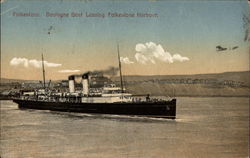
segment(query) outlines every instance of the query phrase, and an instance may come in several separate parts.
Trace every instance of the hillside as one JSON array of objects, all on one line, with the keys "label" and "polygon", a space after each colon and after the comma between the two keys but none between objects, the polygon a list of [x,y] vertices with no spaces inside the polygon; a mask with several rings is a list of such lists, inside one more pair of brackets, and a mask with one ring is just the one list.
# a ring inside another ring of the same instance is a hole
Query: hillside
[{"label": "hillside", "polygon": [[[133,94],[149,94],[154,95],[177,96],[238,96],[249,96],[250,92],[250,84],[249,79],[250,71],[243,71],[241,72],[229,72],[213,74],[206,74],[184,75],[175,75],[137,76],[124,76],[123,78],[124,84],[127,90]],[[3,91],[9,90],[19,86],[15,83],[32,83],[39,84],[39,81],[31,80],[25,80],[11,79],[1,78],[1,86],[0,90]],[[113,80],[118,86],[120,83],[120,77],[115,77],[110,80]],[[57,80],[58,81],[52,81],[52,83],[61,82]]]},{"label": "hillside", "polygon": [[16,82],[17,83],[21,83],[34,82],[38,82],[34,80],[27,80],[15,79],[1,78],[0,80],[1,84],[12,83]]},{"label": "hillside", "polygon": [[[153,80],[157,80],[176,79],[215,79],[223,81],[224,80],[230,80],[239,82],[243,82],[247,85],[249,85],[250,83],[249,76],[250,78],[250,71],[243,71],[239,72],[227,72],[221,73],[207,74],[203,74],[185,75],[163,75],[145,76],[124,76],[124,80],[129,82],[132,81],[140,81]],[[115,81],[116,81],[120,80],[119,76],[112,79]]]},{"label": "hillside", "polygon": [[[250,92],[249,85],[250,84],[249,79],[250,71],[245,71],[243,72],[229,72],[214,74],[207,74],[185,75],[175,75],[153,76],[124,76],[125,87],[129,91],[134,94],[147,94],[156,95],[179,96],[229,96],[249,96]],[[119,78],[117,77],[112,79],[119,84]]]}]

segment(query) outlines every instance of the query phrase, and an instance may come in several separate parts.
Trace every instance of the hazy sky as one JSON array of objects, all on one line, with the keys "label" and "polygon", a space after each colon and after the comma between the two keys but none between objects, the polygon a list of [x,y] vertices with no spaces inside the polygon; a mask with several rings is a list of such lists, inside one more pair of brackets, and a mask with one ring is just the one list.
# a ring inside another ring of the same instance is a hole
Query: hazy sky
[{"label": "hazy sky", "polygon": [[[176,1],[115,1],[111,0],[101,1],[95,0],[91,1],[48,0],[49,1],[35,0],[5,0],[1,5],[1,77],[7,78],[28,79],[41,79],[41,53],[43,53],[45,59],[46,77],[49,79],[66,79],[68,75],[87,71],[107,69],[110,66],[118,66],[117,51],[117,43],[119,43],[120,53],[122,59],[123,74],[128,75],[158,75],[181,74],[212,73],[231,71],[242,71],[249,70],[249,42],[244,41],[246,27],[243,20],[243,15],[249,18],[250,11],[246,0],[238,1],[200,1],[196,0]],[[107,13],[122,13],[135,14],[135,17],[110,17]],[[69,13],[69,17],[47,17],[45,12],[54,13]],[[146,13],[155,14],[157,17],[136,17],[136,13]],[[104,14],[106,17],[86,17],[86,13]],[[218,44],[229,49],[225,51],[219,52],[215,50]],[[83,17],[71,17],[72,12],[82,13]],[[24,13],[31,13],[40,16],[36,17],[23,16]],[[234,46],[238,46],[238,48],[231,50]]]}]

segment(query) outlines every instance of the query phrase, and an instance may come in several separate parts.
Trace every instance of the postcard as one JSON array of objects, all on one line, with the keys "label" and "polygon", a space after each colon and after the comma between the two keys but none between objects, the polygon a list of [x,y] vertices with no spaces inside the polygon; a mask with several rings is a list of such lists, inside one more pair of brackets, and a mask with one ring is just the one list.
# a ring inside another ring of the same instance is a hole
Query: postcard
[{"label": "postcard", "polygon": [[1,118],[1,147],[0,158],[69,158],[169,158],[249,158],[249,108],[250,74],[249,65],[250,17],[249,0],[219,0],[215,1],[207,0],[103,0],[1,0],[1,84],[0,88]]}]

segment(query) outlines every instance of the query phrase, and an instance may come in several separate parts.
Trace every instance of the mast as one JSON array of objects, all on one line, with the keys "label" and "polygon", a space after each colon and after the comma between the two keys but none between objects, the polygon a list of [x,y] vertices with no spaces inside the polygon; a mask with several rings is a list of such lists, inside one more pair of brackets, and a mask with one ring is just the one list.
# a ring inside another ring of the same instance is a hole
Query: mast
[{"label": "mast", "polygon": [[42,64],[43,78],[43,82],[44,90],[46,88],[45,85],[45,75],[44,62],[43,53],[42,55]]},{"label": "mast", "polygon": [[119,44],[117,44],[118,57],[119,65],[120,78],[120,82],[122,91],[123,94],[124,92],[123,85],[123,81],[121,67],[120,55],[119,50]]}]

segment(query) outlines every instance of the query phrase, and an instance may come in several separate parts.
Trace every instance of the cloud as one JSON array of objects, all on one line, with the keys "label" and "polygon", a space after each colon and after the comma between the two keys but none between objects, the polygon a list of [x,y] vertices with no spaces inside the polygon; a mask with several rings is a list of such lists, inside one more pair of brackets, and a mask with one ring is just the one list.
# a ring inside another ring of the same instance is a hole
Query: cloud
[{"label": "cloud", "polygon": [[130,60],[128,57],[120,57],[120,61],[123,63],[128,64],[133,64],[135,62],[131,61]]},{"label": "cloud", "polygon": [[29,64],[27,59],[25,58],[15,58],[17,57],[13,58],[10,62],[10,65],[14,66],[23,65],[24,67],[28,67]]},{"label": "cloud", "polygon": [[[10,61],[10,65],[13,66],[23,66],[27,68],[30,67],[41,68],[42,66],[42,61],[39,61],[35,59],[32,59],[30,60],[26,58],[19,58],[15,57]],[[44,61],[44,66],[47,67],[59,67],[63,64],[54,63],[51,63],[47,61]]]},{"label": "cloud", "polygon": [[136,60],[141,63],[144,64],[148,63],[146,62],[150,62],[154,64],[155,64],[155,61],[153,55],[140,53],[136,53],[135,56]]},{"label": "cloud", "polygon": [[57,72],[62,73],[73,73],[81,71],[79,70],[74,70],[67,69],[63,70],[60,70]]},{"label": "cloud", "polygon": [[176,61],[182,62],[190,60],[188,57],[184,57],[179,54],[176,54],[172,55],[167,51],[164,50],[160,44],[158,44],[158,45],[152,42],[147,42],[149,43],[142,44],[140,43],[136,45],[135,50],[137,51],[135,55],[136,60],[140,63],[145,64],[149,62],[155,64],[157,60],[164,61],[162,62],[172,63]]},{"label": "cloud", "polygon": [[189,61],[189,58],[187,57],[183,57],[179,54],[174,54],[172,57],[173,61],[181,61],[179,62]]}]

